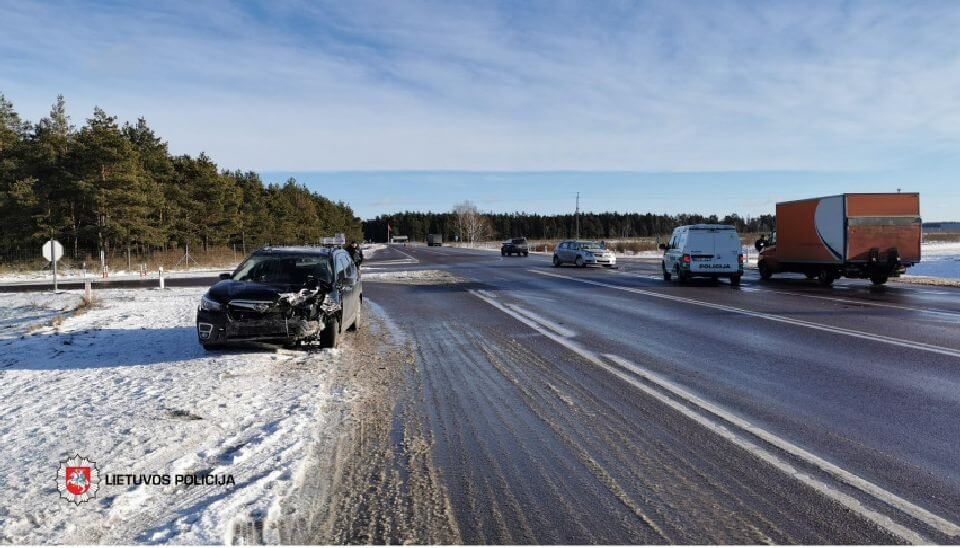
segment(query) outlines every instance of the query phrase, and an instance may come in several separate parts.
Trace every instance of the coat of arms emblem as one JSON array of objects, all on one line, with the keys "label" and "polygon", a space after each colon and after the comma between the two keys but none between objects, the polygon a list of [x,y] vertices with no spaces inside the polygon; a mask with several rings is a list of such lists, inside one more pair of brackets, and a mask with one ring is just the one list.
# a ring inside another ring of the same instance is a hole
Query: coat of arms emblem
[{"label": "coat of arms emblem", "polygon": [[100,476],[95,463],[79,455],[65,461],[61,461],[57,479],[58,490],[61,497],[78,505],[88,501],[95,496],[99,488]]}]

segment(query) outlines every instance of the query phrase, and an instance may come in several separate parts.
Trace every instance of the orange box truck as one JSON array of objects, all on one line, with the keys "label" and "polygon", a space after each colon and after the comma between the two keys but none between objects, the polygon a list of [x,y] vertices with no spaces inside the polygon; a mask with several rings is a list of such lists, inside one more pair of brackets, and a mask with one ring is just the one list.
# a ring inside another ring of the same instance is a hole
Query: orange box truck
[{"label": "orange box truck", "polygon": [[858,193],[777,203],[776,229],[769,242],[758,242],[758,248],[762,248],[758,264],[761,278],[765,280],[780,272],[804,273],[809,279],[818,278],[822,286],[830,286],[838,277],[867,278],[877,285],[885,284],[889,277],[899,277],[906,269],[920,261],[922,232],[918,193]]}]

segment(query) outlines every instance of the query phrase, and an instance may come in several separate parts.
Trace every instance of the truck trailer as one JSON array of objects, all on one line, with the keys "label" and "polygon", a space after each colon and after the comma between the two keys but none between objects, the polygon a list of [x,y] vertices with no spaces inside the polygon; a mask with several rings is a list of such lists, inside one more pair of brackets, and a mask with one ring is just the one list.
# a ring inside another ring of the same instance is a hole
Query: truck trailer
[{"label": "truck trailer", "polygon": [[851,193],[842,195],[777,203],[776,229],[769,242],[762,240],[757,245],[762,249],[758,264],[761,278],[765,280],[780,272],[804,273],[809,279],[818,278],[822,286],[830,286],[839,277],[870,279],[876,285],[882,285],[891,277],[898,277],[921,259],[922,227],[918,193]]},{"label": "truck trailer", "polygon": [[427,234],[427,246],[443,246],[443,238],[442,234]]}]

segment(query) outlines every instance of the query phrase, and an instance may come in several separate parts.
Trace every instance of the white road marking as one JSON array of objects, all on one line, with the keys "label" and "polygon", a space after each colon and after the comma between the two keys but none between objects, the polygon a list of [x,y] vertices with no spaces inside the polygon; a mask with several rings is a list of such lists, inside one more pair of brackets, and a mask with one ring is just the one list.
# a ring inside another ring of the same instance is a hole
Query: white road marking
[{"label": "white road marking", "polygon": [[949,536],[960,536],[960,526],[936,515],[854,474],[847,471],[806,450],[763,429],[755,426],[746,420],[727,410],[705,400],[652,372],[621,357],[610,355],[604,355],[610,361],[698,407],[815,467],[829,474],[838,480],[867,494],[891,506]]},{"label": "white road marking", "polygon": [[[675,400],[668,395],[607,364],[600,356],[568,338],[564,338],[537,322],[496,301],[486,291],[470,290],[475,296],[524,324],[661,402],[800,482],[880,527],[913,544],[929,544],[923,536],[875,510],[864,506],[859,500],[804,473],[772,453],[734,433],[728,428]],[[849,485],[952,537],[960,536],[960,527],[884,489],[762,429],[737,416],[686,391],[650,372],[617,356],[605,355],[608,360],[714,415],[721,419],[822,470]]]},{"label": "white road marking", "polygon": [[920,350],[956,358],[960,358],[960,350],[914,341],[896,338],[824,324],[820,324],[779,315],[760,312],[683,297],[635,288],[610,284],[589,279],[566,276],[539,270],[530,271],[546,276],[574,281],[589,285],[614,289],[661,299],[725,311],[775,322],[788,324],[833,334],[868,340],[911,349]]},{"label": "white road marking", "polygon": [[511,304],[506,305],[514,311],[529,318],[559,335],[566,338],[573,338],[577,336],[577,333],[528,310],[526,310],[519,306]]},{"label": "white road marking", "polygon": [[960,320],[960,313],[955,312],[886,303],[881,303],[873,301],[866,301],[822,295],[813,295],[788,291],[777,290],[761,288],[750,286],[741,289],[750,292],[762,292],[817,299],[831,301],[846,304],[897,309],[921,313],[954,318]]}]

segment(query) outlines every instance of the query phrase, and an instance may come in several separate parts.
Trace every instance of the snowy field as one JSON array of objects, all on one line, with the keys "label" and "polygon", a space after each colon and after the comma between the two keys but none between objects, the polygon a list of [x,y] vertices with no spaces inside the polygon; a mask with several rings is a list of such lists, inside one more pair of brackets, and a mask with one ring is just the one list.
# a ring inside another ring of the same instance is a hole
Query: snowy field
[{"label": "snowy field", "polygon": [[[273,527],[281,500],[304,475],[297,468],[327,422],[324,406],[350,395],[332,393],[325,380],[344,358],[340,351],[282,352],[268,348],[206,353],[197,342],[194,325],[197,303],[203,288],[158,290],[104,290],[95,292],[96,304],[72,314],[64,312],[80,303],[79,293],[0,294],[0,449],[0,470],[5,498],[0,507],[0,543],[180,543],[199,544],[231,542],[235,526],[254,520],[264,523],[263,538],[268,542],[278,541]],[[60,461],[78,453],[98,465],[102,481],[95,498],[79,506],[60,499],[55,483]],[[117,474],[232,475],[236,486],[104,485],[104,477]]]},{"label": "snowy field", "polygon": [[908,274],[912,276],[924,276],[955,279],[960,279],[960,242],[952,242],[948,243],[924,243],[922,250],[922,262],[918,265],[908,270]]}]

